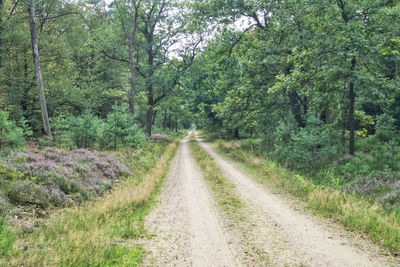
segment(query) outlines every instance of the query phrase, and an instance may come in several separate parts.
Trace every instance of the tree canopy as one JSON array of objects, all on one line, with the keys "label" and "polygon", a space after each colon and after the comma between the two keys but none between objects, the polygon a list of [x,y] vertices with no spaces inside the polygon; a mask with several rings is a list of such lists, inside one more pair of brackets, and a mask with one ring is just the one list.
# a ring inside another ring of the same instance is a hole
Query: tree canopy
[{"label": "tree canopy", "polygon": [[[132,125],[137,124],[151,136],[152,130],[188,128],[192,125],[232,137],[260,136],[275,145],[290,140],[282,137],[279,129],[290,128],[292,132],[299,133],[311,127],[310,136],[322,131],[340,154],[355,154],[357,138],[364,138],[376,134],[380,127],[391,129],[390,140],[400,128],[399,91],[400,31],[400,6],[397,0],[330,0],[326,1],[292,0],[265,1],[225,0],[189,1],[157,0],[72,1],[56,0],[31,1],[11,0],[0,2],[0,109],[8,114],[9,119],[32,130],[34,138],[49,132],[42,122],[48,113],[50,129],[55,128],[51,123],[61,117],[78,116],[88,113],[105,120],[119,106],[128,105]],[[33,30],[35,30],[37,53],[33,50]]]}]

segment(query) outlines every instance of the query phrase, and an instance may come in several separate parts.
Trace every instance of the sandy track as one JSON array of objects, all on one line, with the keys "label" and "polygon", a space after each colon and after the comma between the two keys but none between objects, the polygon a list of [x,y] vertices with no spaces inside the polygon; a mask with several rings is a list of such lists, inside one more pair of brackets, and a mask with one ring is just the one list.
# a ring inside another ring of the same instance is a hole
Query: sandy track
[{"label": "sandy track", "polygon": [[178,153],[172,163],[163,192],[160,197],[158,207],[147,217],[145,226],[154,237],[143,244],[146,250],[150,251],[145,260],[145,265],[150,266],[236,266],[237,264],[229,246],[218,219],[215,207],[210,195],[209,191],[201,174],[189,152],[188,136],[181,143]]},{"label": "sandy track", "polygon": [[[321,221],[310,215],[299,211],[288,201],[281,196],[274,194],[266,188],[247,176],[232,162],[215,153],[214,148],[200,141],[200,145],[212,156],[221,167],[225,176],[236,186],[238,191],[244,199],[251,203],[264,213],[258,217],[266,217],[269,229],[272,224],[280,237],[276,236],[279,246],[283,246],[280,256],[271,257],[278,261],[285,260],[289,260],[289,265],[324,266],[399,266],[391,261],[393,260],[378,254],[381,252],[369,242],[363,240],[353,233],[349,233],[343,230],[343,228],[335,224]],[[283,254],[287,254],[291,259],[282,259]],[[284,262],[275,262],[280,266]],[[258,243],[263,243],[259,239]],[[266,242],[271,242],[271,240],[266,240]]]}]

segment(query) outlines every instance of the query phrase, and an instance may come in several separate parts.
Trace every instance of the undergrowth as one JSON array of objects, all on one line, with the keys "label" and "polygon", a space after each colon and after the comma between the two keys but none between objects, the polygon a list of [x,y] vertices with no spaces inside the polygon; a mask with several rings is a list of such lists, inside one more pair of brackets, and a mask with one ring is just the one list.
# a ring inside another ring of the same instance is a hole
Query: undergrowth
[{"label": "undergrowth", "polygon": [[246,170],[253,174],[262,183],[270,187],[288,192],[300,198],[306,202],[308,207],[317,213],[341,222],[350,229],[369,235],[374,242],[389,249],[394,254],[400,254],[400,218],[393,212],[385,211],[383,207],[378,203],[370,201],[364,198],[351,193],[340,190],[340,183],[333,181],[330,186],[315,185],[308,177],[300,175],[281,166],[276,162],[269,159],[265,156],[259,155],[250,149],[244,149],[240,144],[227,142],[220,140],[216,141],[219,152],[236,161],[243,163]]},{"label": "undergrowth", "polygon": [[[138,244],[137,239],[145,236],[144,219],[154,202],[154,197],[169,167],[171,161],[178,147],[174,143],[169,145],[161,144],[155,144],[138,154],[132,155],[131,167],[133,175],[121,182],[109,193],[92,201],[88,201],[79,206],[63,209],[48,218],[39,229],[31,233],[19,232],[3,242],[3,234],[0,242],[4,253],[0,259],[0,265],[25,266],[53,265],[62,266],[138,266],[143,258],[144,252],[142,247]],[[16,238],[11,250],[10,242]],[[6,230],[0,227],[1,234]]]}]

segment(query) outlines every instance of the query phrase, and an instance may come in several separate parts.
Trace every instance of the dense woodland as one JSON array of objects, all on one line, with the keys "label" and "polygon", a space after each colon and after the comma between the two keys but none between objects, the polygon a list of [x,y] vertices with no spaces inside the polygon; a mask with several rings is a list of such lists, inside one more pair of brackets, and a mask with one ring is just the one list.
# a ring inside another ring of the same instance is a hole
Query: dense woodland
[{"label": "dense woodland", "polygon": [[24,148],[29,143],[68,148],[113,149],[124,146],[136,147],[146,142],[147,135],[195,126],[226,138],[254,138],[246,142],[247,146],[291,169],[310,175],[317,183],[338,185],[368,195],[378,195],[386,205],[398,207],[400,197],[400,77],[400,3],[395,0],[278,0],[274,1],[242,0],[173,1],[169,0],[64,1],[58,0],[0,0],[0,146],[3,153]]}]

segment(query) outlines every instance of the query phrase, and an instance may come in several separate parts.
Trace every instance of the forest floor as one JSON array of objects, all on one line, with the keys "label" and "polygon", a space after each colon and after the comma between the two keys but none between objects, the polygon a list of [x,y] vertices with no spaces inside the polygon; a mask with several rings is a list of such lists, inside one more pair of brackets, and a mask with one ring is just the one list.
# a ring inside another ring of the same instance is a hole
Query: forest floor
[{"label": "forest floor", "polygon": [[210,172],[206,172],[196,164],[198,157],[187,137],[181,142],[179,150],[173,161],[157,206],[146,219],[145,225],[149,238],[143,240],[143,246],[148,253],[144,262],[146,266],[303,266],[400,266],[399,259],[372,244],[369,240],[356,233],[348,231],[344,227],[329,220],[314,216],[295,198],[288,195],[278,194],[259,184],[236,163],[216,153],[215,148],[199,139],[195,133],[197,143],[216,165],[226,180],[226,187],[232,187],[225,199],[237,199],[237,205],[232,207],[233,212],[221,205],[220,191],[225,189],[217,186],[221,181],[214,183],[209,179]]}]

